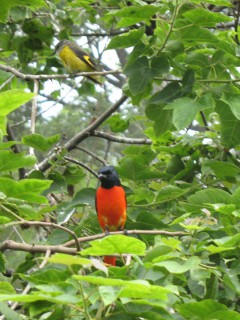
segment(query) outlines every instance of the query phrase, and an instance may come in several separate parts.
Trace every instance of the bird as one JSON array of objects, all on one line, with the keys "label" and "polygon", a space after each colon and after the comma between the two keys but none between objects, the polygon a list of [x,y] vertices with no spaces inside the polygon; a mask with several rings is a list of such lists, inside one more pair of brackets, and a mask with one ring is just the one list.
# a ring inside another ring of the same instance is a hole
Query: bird
[{"label": "bird", "polygon": [[[96,64],[90,55],[82,50],[77,44],[68,40],[61,40],[56,46],[54,51],[52,55],[56,53],[57,53],[62,63],[69,73],[86,72],[90,72],[97,71],[97,67]],[[103,85],[102,84],[98,76],[94,76],[90,75],[86,77],[88,78],[99,85]]]},{"label": "bird", "polygon": [[[95,204],[96,208],[97,215],[99,223],[103,231],[107,234],[111,231],[123,230],[126,221],[127,215],[126,211],[127,207],[126,196],[124,189],[121,184],[118,174],[113,166],[103,166],[98,172],[98,178],[101,183],[96,192]],[[104,256],[104,264],[115,266],[116,264],[116,257]]]}]

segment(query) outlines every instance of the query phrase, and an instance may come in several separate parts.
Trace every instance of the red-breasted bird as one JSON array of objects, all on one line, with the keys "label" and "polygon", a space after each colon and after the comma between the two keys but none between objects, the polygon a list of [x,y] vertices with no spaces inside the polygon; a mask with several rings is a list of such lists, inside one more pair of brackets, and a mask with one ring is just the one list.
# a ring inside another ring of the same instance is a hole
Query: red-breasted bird
[{"label": "red-breasted bird", "polygon": [[[67,70],[71,73],[86,72],[90,72],[97,71],[97,67],[94,61],[90,55],[82,50],[77,44],[68,40],[61,40],[56,46],[53,54],[57,52],[63,64]],[[99,77],[97,76],[88,76],[88,78],[92,80],[92,81],[101,85],[103,85],[102,84]]]},{"label": "red-breasted bird", "polygon": [[[125,224],[126,218],[126,211],[127,205],[125,192],[122,186],[118,175],[113,166],[105,166],[99,170],[98,175],[101,184],[96,193],[96,209],[99,223],[103,231],[107,233],[111,231],[123,230]],[[104,256],[104,263],[112,265],[116,265],[116,257]]]}]

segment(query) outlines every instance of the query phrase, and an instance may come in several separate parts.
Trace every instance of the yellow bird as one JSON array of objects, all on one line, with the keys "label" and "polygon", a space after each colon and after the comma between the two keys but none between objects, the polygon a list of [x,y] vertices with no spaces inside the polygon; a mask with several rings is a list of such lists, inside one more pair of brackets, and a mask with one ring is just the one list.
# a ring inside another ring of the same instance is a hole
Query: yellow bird
[{"label": "yellow bird", "polygon": [[[97,71],[97,67],[95,63],[88,53],[84,52],[77,44],[68,40],[61,40],[56,46],[53,54],[57,53],[62,62],[62,63],[68,71],[70,73],[86,72],[90,72]],[[92,75],[88,76],[87,77],[94,82],[99,84],[102,85],[102,84],[98,76],[90,76]]]}]

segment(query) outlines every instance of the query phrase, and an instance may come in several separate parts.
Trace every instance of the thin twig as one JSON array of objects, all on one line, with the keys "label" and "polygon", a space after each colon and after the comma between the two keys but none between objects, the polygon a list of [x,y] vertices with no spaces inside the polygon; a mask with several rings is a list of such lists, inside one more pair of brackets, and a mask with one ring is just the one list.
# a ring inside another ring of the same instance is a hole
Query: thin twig
[{"label": "thin twig", "polygon": [[86,169],[87,170],[97,178],[98,178],[98,176],[96,172],[87,166],[87,165],[80,161],[67,156],[64,156],[64,159],[68,161],[76,164]]},{"label": "thin twig", "polygon": [[75,149],[80,150],[91,156],[95,159],[102,163],[103,165],[107,165],[107,162],[102,158],[98,156],[94,153],[87,149],[86,148],[77,146],[76,148],[75,146]]},{"label": "thin twig", "polygon": [[[34,80],[34,93],[35,95],[32,100],[31,120],[31,127],[30,131],[32,135],[33,134],[35,133],[36,125],[37,106],[37,101],[39,89],[39,82],[38,80]],[[33,147],[30,147],[29,150],[30,155],[35,155]],[[38,169],[37,166],[37,164],[34,165],[36,166],[34,166],[36,170]]]},{"label": "thin twig", "polygon": [[6,81],[1,84],[0,89],[1,90],[9,83],[11,82],[14,77],[13,73]]}]

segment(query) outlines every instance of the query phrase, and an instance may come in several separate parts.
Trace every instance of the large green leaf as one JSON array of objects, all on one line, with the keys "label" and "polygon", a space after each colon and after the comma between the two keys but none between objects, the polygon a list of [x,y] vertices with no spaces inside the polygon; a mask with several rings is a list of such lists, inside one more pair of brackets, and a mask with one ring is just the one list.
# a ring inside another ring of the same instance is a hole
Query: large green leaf
[{"label": "large green leaf", "polygon": [[130,254],[143,255],[145,252],[145,246],[144,242],[132,237],[128,237],[123,235],[111,235],[99,240],[95,240],[90,243],[91,247],[86,249],[82,251],[81,252],[82,255],[92,255],[96,256],[100,255],[104,255],[109,254],[107,255],[116,254]]},{"label": "large green leaf", "polygon": [[203,173],[207,174],[209,170],[214,172],[218,179],[227,181],[234,182],[237,176],[240,172],[240,168],[230,162],[226,162],[213,160],[207,160],[203,162],[202,171]]},{"label": "large green leaf", "polygon": [[197,9],[190,10],[183,14],[185,17],[193,23],[199,26],[212,27],[214,27],[217,23],[224,22],[228,22],[232,21],[232,18],[228,16],[221,13],[216,12],[212,12],[208,10],[201,8],[195,8]]},{"label": "large green leaf", "polygon": [[37,8],[47,6],[46,2],[43,0],[30,0],[32,1],[24,0],[8,0],[10,1],[1,0],[0,3],[1,8],[0,19],[1,22],[5,22],[7,19],[10,8],[14,6],[19,6],[28,7],[34,10]]},{"label": "large green leaf", "polygon": [[16,90],[11,90],[5,91],[0,93],[0,116],[5,116],[22,105],[30,100],[34,97],[34,94],[32,93],[28,93],[22,90],[14,89]]},{"label": "large green leaf", "polygon": [[232,195],[220,189],[213,189],[207,188],[209,189],[199,191],[192,195],[188,197],[188,201],[190,204],[201,205],[211,203],[209,204],[220,203],[231,203],[232,197]]},{"label": "large green leaf", "polygon": [[31,203],[48,203],[48,200],[44,197],[40,195],[41,193],[51,185],[52,181],[47,180],[27,179],[22,180],[18,182],[7,178],[0,178],[1,192],[2,192],[8,197],[15,198],[27,201]]},{"label": "large green leaf", "polygon": [[190,24],[189,26],[181,26],[181,27],[177,33],[178,33],[180,38],[185,42],[191,42],[192,44],[205,43],[217,43],[218,41],[218,39],[211,31],[204,28],[200,27],[199,26]]},{"label": "large green leaf", "polygon": [[119,22],[117,23],[117,27],[120,28],[130,26],[143,21],[147,21],[155,14],[160,10],[160,8],[151,4],[152,5],[134,6],[124,7],[116,12],[113,16],[119,17],[121,18]]},{"label": "large green leaf", "polygon": [[96,285],[107,286],[111,286],[122,287],[119,292],[119,297],[144,298],[158,299],[167,300],[167,294],[171,292],[171,288],[166,288],[159,286],[151,285],[146,281],[140,280],[136,280],[130,281],[119,279],[107,278],[92,276],[85,276],[77,275],[72,278],[79,280],[88,282]]},{"label": "large green leaf", "polygon": [[0,171],[4,172],[9,171],[16,170],[14,169],[22,168],[27,166],[31,166],[35,164],[36,160],[35,156],[29,155],[25,155],[25,153],[17,153],[17,154],[10,151],[9,151],[4,150],[0,152]]},{"label": "large green leaf", "polygon": [[36,133],[34,134],[27,135],[22,137],[22,143],[24,143],[26,145],[34,148],[41,151],[47,151],[51,148],[59,141],[60,137],[60,135],[59,134],[46,138],[43,136],[39,134]]},{"label": "large green leaf", "polygon": [[156,178],[160,178],[163,174],[159,171],[151,169],[148,164],[143,164],[139,159],[139,157],[133,157],[126,156],[128,157],[124,157],[122,161],[118,171],[120,175],[129,179],[136,181],[140,180],[144,180]]},{"label": "large green leaf", "polygon": [[173,109],[173,123],[177,130],[180,130],[189,126],[196,116],[200,111],[206,108],[207,107],[203,105],[192,99],[187,97],[183,97],[183,98],[176,99],[176,100],[166,106],[165,109]]},{"label": "large green leaf", "polygon": [[9,307],[8,307],[7,303],[5,303],[1,302],[0,305],[0,310],[1,314],[5,316],[6,319],[17,320],[21,320],[20,316],[17,312],[13,310]]},{"label": "large green leaf", "polygon": [[0,93],[0,128],[4,133],[5,131],[6,121],[5,117],[11,112],[18,108],[22,105],[30,100],[34,97],[34,93],[28,93],[24,91],[19,89],[14,89],[16,90],[11,90],[5,91]]},{"label": "large green leaf", "polygon": [[137,30],[132,30],[125,34],[113,37],[109,44],[108,45],[107,49],[126,48],[134,46],[137,44],[138,44],[144,33],[144,29],[142,28],[141,28]]},{"label": "large green leaf", "polygon": [[[230,148],[236,146],[240,144],[240,134],[239,136],[240,128],[240,120],[235,117],[230,108],[229,105],[222,101],[217,101],[216,111],[218,112],[220,118],[221,126],[221,139],[224,146]],[[233,108],[233,103],[231,103],[232,107],[235,111],[236,110],[234,106]]]},{"label": "large green leaf", "polygon": [[228,319],[235,320],[239,320],[240,316],[237,312],[231,311],[225,305],[213,300],[206,300],[198,302],[193,302],[182,304],[177,307],[178,312],[186,319],[193,319],[206,320],[204,319],[214,320],[218,319],[219,320],[224,320]]},{"label": "large green leaf", "polygon": [[225,93],[223,96],[222,101],[224,101],[230,107],[231,111],[235,117],[239,120],[240,120],[240,116],[239,99],[239,95],[237,94],[231,94]]},{"label": "large green leaf", "polygon": [[128,64],[124,71],[128,76],[129,74],[129,88],[133,95],[135,95],[139,94],[144,91],[149,82],[152,80],[155,75],[156,71],[152,68],[150,67],[148,58],[145,56],[139,58],[129,65]]}]

